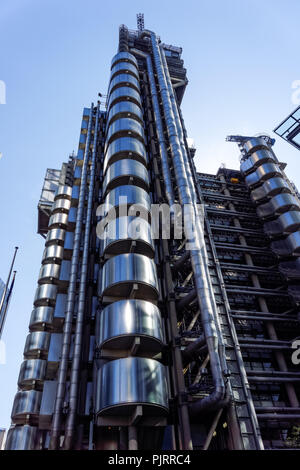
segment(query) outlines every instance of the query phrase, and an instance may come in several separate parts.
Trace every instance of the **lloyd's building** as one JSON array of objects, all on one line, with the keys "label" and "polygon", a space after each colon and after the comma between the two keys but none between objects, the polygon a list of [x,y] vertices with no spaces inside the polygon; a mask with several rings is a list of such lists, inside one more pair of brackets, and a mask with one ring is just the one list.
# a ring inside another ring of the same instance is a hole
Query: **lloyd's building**
[{"label": "lloyd's building", "polygon": [[[11,417],[6,449],[174,450],[229,449],[284,449],[297,447],[297,428],[300,422],[299,390],[300,372],[296,351],[299,333],[300,273],[300,203],[297,191],[284,172],[285,166],[273,152],[274,140],[267,136],[230,136],[239,146],[241,153],[240,171],[220,168],[216,175],[202,173],[194,164],[194,149],[189,148],[180,107],[187,81],[180,48],[163,43],[155,33],[141,28],[131,32],[124,25],[120,27],[118,52],[112,59],[107,101],[105,107],[98,102],[83,110],[78,151],[59,170],[47,169],[38,215],[39,233],[46,239],[24,351]],[[190,209],[187,222],[176,228],[186,206]],[[159,207],[158,217],[152,207]]]}]

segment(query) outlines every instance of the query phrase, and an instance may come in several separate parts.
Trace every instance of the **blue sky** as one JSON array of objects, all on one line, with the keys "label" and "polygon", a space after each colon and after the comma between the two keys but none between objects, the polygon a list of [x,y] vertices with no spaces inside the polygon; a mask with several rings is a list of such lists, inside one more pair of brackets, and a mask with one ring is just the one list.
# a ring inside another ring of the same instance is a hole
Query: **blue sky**
[{"label": "blue sky", "polygon": [[[88,0],[2,0],[0,11],[0,79],[6,83],[6,104],[0,104],[0,151],[3,155],[0,161],[0,214],[1,220],[0,277],[6,278],[14,246],[20,245],[16,266],[18,271],[14,294],[2,339],[6,347],[6,364],[0,364],[0,427],[9,427],[10,414],[26,336],[43,248],[43,240],[37,233],[37,205],[47,167],[60,168],[61,164],[78,145],[82,108],[97,100],[97,92],[106,93],[111,59],[116,52],[119,25],[123,23],[133,30],[136,26],[136,12],[145,13],[145,27],[156,31],[165,43],[181,46],[189,81],[182,106],[186,127],[197,148],[196,159],[197,168],[204,172],[216,172],[222,162],[228,167],[239,168],[237,145],[224,142],[226,135],[268,133],[296,106],[292,101],[292,82],[300,79],[299,56],[300,31],[299,26],[300,4],[298,0],[188,0],[116,1]],[[280,160],[288,163],[287,173],[300,188],[299,152],[278,138],[274,150]]]}]

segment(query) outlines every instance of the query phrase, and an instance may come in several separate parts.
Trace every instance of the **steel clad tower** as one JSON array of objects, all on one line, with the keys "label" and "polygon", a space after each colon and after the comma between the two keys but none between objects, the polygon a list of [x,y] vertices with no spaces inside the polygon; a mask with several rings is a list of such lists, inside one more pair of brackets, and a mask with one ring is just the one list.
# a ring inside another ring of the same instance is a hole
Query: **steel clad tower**
[{"label": "steel clad tower", "polygon": [[299,198],[272,149],[273,141],[266,136],[254,137],[231,136],[228,140],[237,142],[242,154],[240,171],[221,168],[215,176],[196,172],[193,149],[189,148],[180,107],[187,81],[180,48],[164,44],[155,33],[144,29],[142,23],[136,32],[122,25],[119,32],[119,52],[113,57],[106,105],[93,104],[83,111],[78,151],[58,170],[48,169],[39,206],[39,233],[45,237],[45,247],[25,346],[6,449],[174,450],[294,448],[300,445],[297,436],[300,418],[299,395],[299,342],[300,214]]}]

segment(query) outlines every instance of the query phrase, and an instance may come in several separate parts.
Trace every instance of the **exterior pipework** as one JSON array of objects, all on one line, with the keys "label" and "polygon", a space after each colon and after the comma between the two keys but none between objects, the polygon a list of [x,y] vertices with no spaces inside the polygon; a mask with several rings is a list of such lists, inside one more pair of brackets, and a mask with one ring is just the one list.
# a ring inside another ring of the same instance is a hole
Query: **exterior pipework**
[{"label": "exterior pipework", "polygon": [[65,438],[64,445],[65,449],[71,449],[72,447],[75,426],[78,398],[78,394],[80,367],[82,348],[82,340],[84,319],[86,295],[86,288],[88,269],[90,234],[93,207],[94,187],[96,164],[98,130],[99,114],[99,102],[96,111],[96,115],[94,131],[94,136],[92,157],[91,161],[90,180],[88,195],[87,213],[86,217],[81,268],[81,272],[78,302],[78,308],[75,333],[74,348],[71,372],[70,381],[69,413],[67,417],[65,432]]},{"label": "exterior pipework", "polygon": [[49,449],[57,449],[59,443],[59,439],[61,431],[61,420],[62,408],[64,397],[68,366],[68,360],[71,340],[73,316],[74,310],[76,291],[77,272],[79,263],[80,246],[85,200],[88,166],[89,161],[90,141],[92,128],[93,114],[93,104],[91,104],[85,151],[83,165],[82,175],[79,198],[77,215],[72,259],[71,263],[70,278],[64,324],[62,350],[58,374],[57,390],[54,410],[52,422]]},{"label": "exterior pipework", "polygon": [[[209,352],[211,369],[214,382],[214,392],[207,397],[195,403],[191,406],[191,410],[196,413],[216,406],[225,396],[225,389],[218,349],[218,334],[216,329],[215,318],[209,285],[210,280],[207,276],[204,260],[205,246],[204,235],[199,223],[197,225],[198,215],[194,208],[195,198],[191,193],[195,185],[189,185],[189,180],[186,172],[187,162],[185,162],[182,153],[171,102],[168,91],[168,87],[167,80],[164,74],[158,43],[155,33],[151,33],[151,39],[154,57],[161,93],[163,105],[173,158],[175,172],[180,200],[182,205],[187,204],[193,207],[193,213],[197,228],[193,242],[196,244],[196,248],[191,250],[191,260],[196,283],[198,300],[201,310],[202,321]],[[188,241],[190,241],[190,228],[186,233]]]}]

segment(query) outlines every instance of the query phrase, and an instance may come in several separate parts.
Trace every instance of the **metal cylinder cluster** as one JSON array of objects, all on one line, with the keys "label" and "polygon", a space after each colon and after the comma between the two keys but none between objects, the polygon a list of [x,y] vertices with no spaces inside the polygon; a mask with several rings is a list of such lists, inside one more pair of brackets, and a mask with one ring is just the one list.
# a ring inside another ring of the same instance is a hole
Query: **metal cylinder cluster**
[{"label": "metal cylinder cluster", "polygon": [[106,136],[104,152],[103,216],[101,230],[97,233],[101,240],[100,249],[104,262],[99,279],[99,295],[105,308],[98,314],[96,340],[102,356],[108,359],[97,371],[96,412],[98,416],[111,416],[117,413],[129,416],[137,405],[142,405],[145,414],[164,415],[168,407],[167,381],[165,367],[153,357],[162,351],[164,340],[161,316],[156,303],[159,296],[159,287],[156,266],[154,259],[155,249],[151,234],[150,218],[151,202],[143,121],[143,112],[140,91],[138,66],[136,58],[130,53],[124,51],[118,53],[112,60],[111,76],[108,102]]},{"label": "metal cylinder cluster", "polygon": [[71,204],[72,187],[60,184],[56,193],[48,225],[49,229],[42,258],[42,265],[40,269],[34,301],[34,308],[32,312],[29,326],[30,332],[27,337],[24,349],[24,360],[21,366],[18,381],[18,391],[14,400],[11,418],[14,425],[8,432],[6,448],[11,450],[24,449],[33,449],[35,445],[38,431],[39,415],[42,397],[42,392],[47,370],[47,360],[54,317],[54,309],[60,281],[61,264],[63,259],[65,235],[68,224],[68,215]]}]

